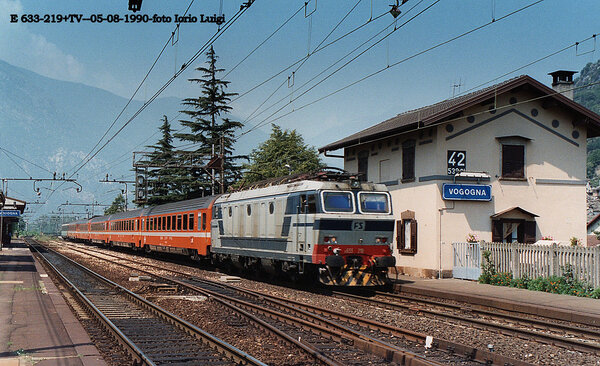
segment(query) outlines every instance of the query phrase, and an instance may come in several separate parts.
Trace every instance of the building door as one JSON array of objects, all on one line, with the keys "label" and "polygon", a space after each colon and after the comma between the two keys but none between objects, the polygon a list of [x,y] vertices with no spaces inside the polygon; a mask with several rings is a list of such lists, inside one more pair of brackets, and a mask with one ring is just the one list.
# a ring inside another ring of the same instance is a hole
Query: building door
[{"label": "building door", "polygon": [[535,221],[529,221],[521,219],[500,219],[496,220],[492,220],[492,242],[512,243],[514,242],[523,243],[534,243],[536,240],[536,225]]}]

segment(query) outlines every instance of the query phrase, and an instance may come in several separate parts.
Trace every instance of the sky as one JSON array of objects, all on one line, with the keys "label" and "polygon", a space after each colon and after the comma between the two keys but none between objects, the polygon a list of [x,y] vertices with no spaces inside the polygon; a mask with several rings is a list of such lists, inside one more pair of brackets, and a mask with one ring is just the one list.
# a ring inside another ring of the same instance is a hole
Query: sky
[{"label": "sky", "polygon": [[[200,22],[201,16],[223,15],[228,26],[213,43],[230,90],[241,95],[232,102],[232,115],[246,125],[239,139],[247,139],[254,134],[269,135],[271,122],[301,132],[307,144],[318,148],[406,111],[427,105],[522,74],[527,74],[548,85],[551,81],[548,73],[559,69],[578,70],[600,58],[600,49],[592,35],[600,33],[600,1],[594,0],[564,1],[560,0],[528,1],[502,0],[410,0],[400,6],[401,13],[395,20],[389,11],[395,0],[312,0],[305,6],[303,1],[257,0],[236,19],[244,0],[143,0],[141,11],[134,13],[128,10],[128,0],[72,0],[50,1],[28,0],[0,0],[0,59],[51,78],[82,83],[104,89],[126,98],[130,98],[157,58],[156,64],[134,98],[143,101],[147,100],[186,63],[188,67],[159,95],[183,99],[199,95],[199,87],[187,79],[200,76],[196,69],[207,59],[203,53],[188,65],[189,60],[220,30],[217,24]],[[118,15],[123,19],[118,23],[83,21],[79,22],[43,23],[44,14],[55,18],[59,14],[78,14],[84,17]],[[174,39],[170,37],[176,28],[174,14],[185,14],[189,6],[187,13],[198,18],[197,22],[181,23]],[[124,17],[134,15],[148,15],[148,19],[170,17],[170,22],[125,22]],[[114,176],[127,176],[131,167],[129,159],[109,173]],[[98,123],[98,139],[116,116],[106,116],[105,124]],[[37,13],[42,21],[35,23],[22,21]],[[327,164],[342,166],[341,162],[327,157]],[[129,146],[108,146],[126,153]],[[548,56],[576,43],[580,45]],[[117,127],[126,121],[118,120]]]}]

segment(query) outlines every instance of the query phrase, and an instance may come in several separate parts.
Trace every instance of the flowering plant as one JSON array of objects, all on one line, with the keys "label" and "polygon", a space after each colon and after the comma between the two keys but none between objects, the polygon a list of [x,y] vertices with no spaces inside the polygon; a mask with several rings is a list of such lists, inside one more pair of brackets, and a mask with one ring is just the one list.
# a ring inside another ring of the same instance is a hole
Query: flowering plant
[{"label": "flowering plant", "polygon": [[551,236],[542,236],[541,240],[549,240],[553,241],[555,239]]},{"label": "flowering plant", "polygon": [[479,236],[478,238],[477,234],[469,233],[466,238],[466,241],[469,243],[475,243],[479,242]]}]

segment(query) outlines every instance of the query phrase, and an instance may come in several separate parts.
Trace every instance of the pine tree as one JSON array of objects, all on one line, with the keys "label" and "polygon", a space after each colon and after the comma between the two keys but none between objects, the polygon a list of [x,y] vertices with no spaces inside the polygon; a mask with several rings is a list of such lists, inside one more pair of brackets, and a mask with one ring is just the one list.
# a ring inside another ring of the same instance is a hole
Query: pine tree
[{"label": "pine tree", "polygon": [[245,165],[244,184],[246,184],[265,179],[285,176],[292,174],[313,172],[325,167],[314,147],[310,147],[304,143],[302,136],[295,130],[282,130],[280,126],[272,124],[272,131],[268,140],[260,144],[258,148],[253,150],[250,155],[250,163]]},{"label": "pine tree", "polygon": [[173,139],[171,125],[166,115],[162,117],[163,124],[159,128],[162,134],[162,138],[158,141],[156,145],[146,146],[155,150],[148,154],[150,164],[155,167],[148,170],[148,185],[149,189],[148,196],[148,203],[151,205],[161,204],[180,200],[182,195],[180,185],[181,179],[181,169],[172,167],[177,163],[173,143]]},{"label": "pine tree", "polygon": [[[192,108],[181,112],[188,116],[190,120],[180,120],[182,125],[189,128],[190,133],[178,133],[174,137],[199,145],[195,151],[206,156],[205,163],[213,162],[213,168],[203,169],[192,169],[187,179],[184,193],[186,198],[190,198],[213,194],[219,191],[218,184],[211,179],[211,174],[215,172],[214,176],[222,181],[225,189],[235,181],[240,175],[241,167],[234,162],[239,159],[248,158],[244,156],[233,156],[233,146],[235,142],[235,131],[243,126],[242,122],[233,121],[223,116],[231,112],[232,108],[228,104],[237,93],[229,93],[225,91],[230,82],[220,79],[216,76],[225,70],[216,67],[217,58],[212,47],[207,53],[207,67],[200,67],[196,69],[202,73],[202,78],[188,80],[201,85],[202,94],[197,98],[190,98],[184,99],[182,104]],[[222,163],[224,169],[221,177],[217,173],[221,164],[221,160],[216,158],[219,154],[225,157]]]}]

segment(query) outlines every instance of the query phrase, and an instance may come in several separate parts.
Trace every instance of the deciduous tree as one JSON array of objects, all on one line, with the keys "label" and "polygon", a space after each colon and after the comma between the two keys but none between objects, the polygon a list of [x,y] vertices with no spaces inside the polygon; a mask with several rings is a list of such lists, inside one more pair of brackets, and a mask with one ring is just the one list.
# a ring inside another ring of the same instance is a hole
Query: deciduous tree
[{"label": "deciduous tree", "polygon": [[305,144],[302,136],[295,130],[282,130],[280,126],[273,124],[271,134],[268,140],[260,144],[258,148],[253,150],[250,155],[250,163],[245,165],[244,183],[250,183],[269,178],[281,177],[290,174],[314,172],[324,167],[324,166],[315,148]]}]

